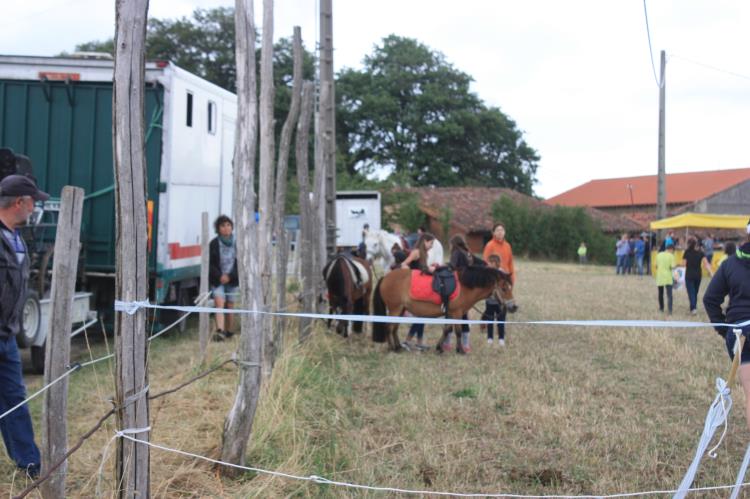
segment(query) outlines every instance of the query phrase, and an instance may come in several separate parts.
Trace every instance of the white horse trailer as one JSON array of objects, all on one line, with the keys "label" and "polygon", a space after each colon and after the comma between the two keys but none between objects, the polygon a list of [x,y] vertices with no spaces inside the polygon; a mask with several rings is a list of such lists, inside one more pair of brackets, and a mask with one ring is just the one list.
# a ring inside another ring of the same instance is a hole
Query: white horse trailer
[{"label": "white horse trailer", "polygon": [[373,230],[381,230],[381,199],[379,191],[338,191],[336,195],[336,207],[337,247],[357,247],[362,241],[362,233],[365,223]]},{"label": "white horse trailer", "polygon": [[[80,186],[85,192],[81,237],[82,249],[82,278],[77,289],[91,292],[91,306],[109,321],[113,313],[116,244],[112,136],[112,84],[114,61],[109,57],[56,57],[0,56],[0,147],[26,157],[41,189],[51,194],[53,204],[65,185]],[[148,261],[151,294],[149,298],[158,303],[186,304],[198,291],[200,271],[201,213],[208,212],[211,222],[220,214],[232,214],[232,166],[236,113],[236,95],[166,61],[146,62],[144,95],[148,225]],[[34,246],[44,252],[54,241],[54,209],[45,214],[51,228],[37,231]],[[44,317],[36,321],[41,331],[29,333],[29,344],[39,349],[44,342]],[[41,282],[38,294],[43,309],[48,286]],[[171,318],[157,319],[162,324],[168,323]],[[41,268],[42,277],[51,269]]]}]

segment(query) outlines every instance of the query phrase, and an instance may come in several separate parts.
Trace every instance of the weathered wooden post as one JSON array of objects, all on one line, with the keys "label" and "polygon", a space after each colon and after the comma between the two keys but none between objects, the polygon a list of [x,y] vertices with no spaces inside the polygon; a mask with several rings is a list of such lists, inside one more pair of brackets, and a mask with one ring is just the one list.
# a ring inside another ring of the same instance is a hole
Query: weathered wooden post
[{"label": "weathered wooden post", "polygon": [[[259,115],[260,119],[259,170],[259,209],[260,213],[258,251],[262,276],[262,295],[265,308],[271,310],[273,301],[272,286],[272,243],[274,187],[274,161],[275,155],[273,106],[274,102],[273,65],[273,0],[263,0],[263,13],[262,36],[260,55],[260,92]],[[275,349],[273,332],[271,328],[273,321],[264,319],[264,342],[263,347],[264,375],[270,375]]]},{"label": "weathered wooden post", "polygon": [[[201,269],[199,295],[206,298],[209,290],[209,221],[207,212],[202,212],[201,254]],[[209,326],[210,318],[209,313],[201,312],[199,315],[199,335],[200,353],[201,363],[205,362],[206,358],[206,354],[209,337]]]},{"label": "weathered wooden post", "polygon": [[[315,246],[312,241],[313,227],[318,218],[313,210],[310,196],[308,151],[310,123],[313,109],[314,87],[313,82],[305,82],[303,87],[301,111],[297,126],[296,151],[297,176],[299,187],[300,227],[295,253],[299,253],[300,273],[302,283],[302,301],[303,311],[308,313],[312,311],[317,283],[314,277],[315,268],[314,261]],[[302,342],[310,333],[312,320],[308,318],[299,318],[299,338]]]},{"label": "weathered wooden post", "polygon": [[[55,241],[51,287],[51,300],[52,308],[49,322],[50,326],[47,334],[44,379],[45,386],[64,374],[68,367],[70,355],[70,339],[73,302],[80,245],[80,231],[84,190],[78,187],[66,186],[62,189],[61,202]],[[42,470],[48,470],[62,458],[67,450],[67,408],[68,380],[65,378],[45,392],[42,413]],[[65,497],[65,477],[67,470],[67,462],[62,464],[50,478],[40,486],[44,498]]]},{"label": "weathered wooden post", "polygon": [[[235,0],[236,52],[238,109],[237,116],[237,128],[234,155],[234,217],[236,222],[238,254],[238,268],[243,307],[251,309],[262,310],[263,304],[260,282],[260,270],[257,247],[258,241],[258,231],[254,215],[255,198],[254,183],[254,171],[258,126],[258,108],[255,72],[255,32],[253,6],[253,0]],[[240,345],[238,353],[239,379],[235,401],[225,420],[221,456],[221,460],[236,464],[245,464],[245,451],[253,423],[259,395],[262,377],[261,363],[262,357],[262,316],[258,314],[242,315]],[[231,474],[237,470],[226,470]]]},{"label": "weathered wooden post", "polygon": [[[282,128],[279,145],[276,173],[276,195],[274,217],[274,231],[277,249],[276,258],[276,302],[278,310],[284,311],[286,307],[286,289],[289,242],[286,229],[284,225],[287,183],[288,162],[292,137],[299,115],[302,87],[302,79],[303,61],[301,31],[301,27],[294,27],[293,38],[293,71],[292,94],[289,112]],[[286,322],[283,317],[278,317],[274,329],[275,337],[272,343],[275,347],[275,351],[269,360],[272,368],[275,359],[275,355],[283,349],[284,333]]]},{"label": "weathered wooden post", "polygon": [[[148,300],[146,188],[146,167],[144,149],[144,71],[145,41],[148,0],[116,0],[115,59],[113,85],[113,135],[117,245],[115,298],[125,302]],[[131,438],[149,441],[148,375],[146,369],[147,344],[146,331],[146,310],[141,308],[133,314],[118,311],[115,315],[116,358],[116,409],[118,430],[129,430]],[[118,497],[149,497],[149,449],[147,445],[120,438],[117,442],[115,483]]]}]

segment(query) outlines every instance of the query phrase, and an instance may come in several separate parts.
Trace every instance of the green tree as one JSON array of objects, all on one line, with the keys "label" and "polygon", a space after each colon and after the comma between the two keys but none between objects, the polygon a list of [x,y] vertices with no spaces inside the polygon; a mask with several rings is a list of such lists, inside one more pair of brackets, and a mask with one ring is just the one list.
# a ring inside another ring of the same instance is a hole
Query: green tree
[{"label": "green tree", "polygon": [[405,174],[411,185],[483,185],[509,187],[530,194],[535,180],[538,156],[525,142],[515,123],[497,108],[487,107],[470,89],[471,77],[455,68],[440,54],[415,40],[391,35],[365,59],[363,70],[345,69],[339,73],[337,81],[337,133],[338,149],[345,151],[344,168],[350,173],[370,174],[383,168],[390,168],[394,173]]},{"label": "green tree", "polygon": [[573,260],[577,258],[576,251],[581,241],[587,242],[588,256],[591,261],[602,263],[611,263],[612,259],[611,243],[597,222],[590,217],[581,207],[536,207],[520,203],[514,203],[509,197],[502,197],[492,205],[492,220],[503,222],[506,228],[508,241],[513,245],[514,253],[535,258],[559,260]]}]

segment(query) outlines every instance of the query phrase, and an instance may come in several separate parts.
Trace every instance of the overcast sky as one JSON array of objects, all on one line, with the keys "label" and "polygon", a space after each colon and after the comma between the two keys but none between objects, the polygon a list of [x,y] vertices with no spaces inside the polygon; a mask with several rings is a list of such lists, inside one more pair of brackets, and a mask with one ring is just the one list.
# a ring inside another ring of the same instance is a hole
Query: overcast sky
[{"label": "overcast sky", "polygon": [[[642,0],[616,1],[588,0],[523,0],[383,0],[377,1],[333,0],[335,67],[358,67],[366,54],[388,34],[412,37],[443,53],[449,62],[475,79],[473,90],[488,104],[500,107],[524,131],[527,142],[541,154],[535,192],[546,198],[593,179],[657,173],[658,92],[650,59]],[[666,155],[667,173],[749,167],[750,65],[746,50],[750,47],[750,2],[743,0],[649,0],[648,13],[657,75],[660,49],[667,52],[667,118]],[[79,43],[113,36],[114,29],[114,0],[3,0],[0,54],[54,55]],[[313,48],[317,32],[317,0],[289,0],[276,3],[275,38],[291,35],[293,25],[300,25],[307,48]],[[150,17],[162,18],[189,16],[194,9],[234,5],[227,0],[150,0]],[[261,25],[262,1],[256,1],[256,23]]]}]

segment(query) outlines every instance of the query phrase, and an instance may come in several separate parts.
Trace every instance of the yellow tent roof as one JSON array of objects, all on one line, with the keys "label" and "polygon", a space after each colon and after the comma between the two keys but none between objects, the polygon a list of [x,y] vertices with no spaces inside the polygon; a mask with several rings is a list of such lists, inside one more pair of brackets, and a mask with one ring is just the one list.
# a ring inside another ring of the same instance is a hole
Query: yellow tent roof
[{"label": "yellow tent roof", "polygon": [[698,228],[729,229],[745,229],[748,224],[748,215],[727,215],[711,214],[689,213],[684,213],[679,215],[651,222],[650,227],[655,230],[662,229],[674,229],[691,227]]}]

